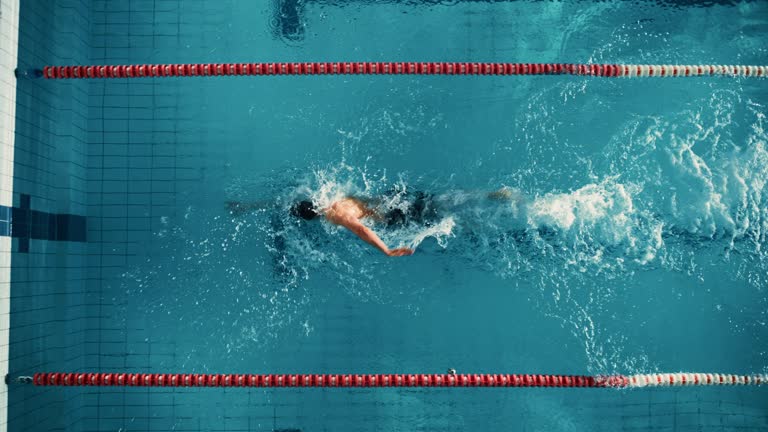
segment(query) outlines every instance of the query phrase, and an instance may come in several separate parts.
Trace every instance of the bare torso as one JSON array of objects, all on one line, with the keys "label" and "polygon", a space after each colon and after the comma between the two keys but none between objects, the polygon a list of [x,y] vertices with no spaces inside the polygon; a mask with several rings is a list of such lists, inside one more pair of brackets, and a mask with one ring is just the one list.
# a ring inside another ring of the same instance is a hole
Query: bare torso
[{"label": "bare torso", "polygon": [[368,217],[374,217],[376,216],[375,212],[368,207],[365,203],[358,199],[351,197],[346,197],[332,203],[324,212],[326,218],[329,222],[340,225],[343,225],[345,220],[352,219],[358,220]]},{"label": "bare torso", "polygon": [[331,223],[342,226],[348,229],[364,241],[370,244],[388,256],[401,256],[413,254],[413,250],[409,248],[403,248],[389,249],[378,236],[372,230],[361,223],[361,219],[371,217],[377,219],[381,218],[377,214],[362,201],[352,197],[346,197],[332,203],[330,206],[322,210],[325,217]]}]

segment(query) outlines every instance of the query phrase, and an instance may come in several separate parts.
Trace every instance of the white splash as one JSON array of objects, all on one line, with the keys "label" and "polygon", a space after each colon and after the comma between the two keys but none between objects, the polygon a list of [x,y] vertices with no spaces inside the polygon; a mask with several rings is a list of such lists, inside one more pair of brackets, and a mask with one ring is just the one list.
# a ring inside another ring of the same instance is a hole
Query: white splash
[{"label": "white splash", "polygon": [[632,217],[634,213],[634,207],[631,195],[624,185],[607,181],[600,184],[590,184],[569,193],[549,193],[534,200],[530,205],[528,211],[528,224],[535,228],[546,226],[566,232],[577,229],[589,228],[599,234],[601,240],[614,244],[627,240],[631,237]]},{"label": "white splash", "polygon": [[521,209],[527,228],[535,230],[547,229],[560,240],[570,256],[570,261],[577,263],[586,271],[585,265],[609,265],[606,261],[607,248],[615,249],[619,248],[624,256],[614,256],[613,263],[620,266],[625,258],[630,258],[640,264],[646,264],[655,258],[659,249],[663,247],[662,233],[664,224],[661,220],[654,219],[648,210],[636,208],[634,196],[640,192],[640,188],[634,185],[618,183],[612,176],[599,182],[585,185],[571,192],[547,193],[529,201],[521,200],[517,204]]},{"label": "white splash", "polygon": [[430,237],[434,237],[441,247],[446,247],[446,242],[447,238],[453,236],[452,231],[456,224],[453,217],[446,217],[439,222],[438,224],[421,229],[408,244],[410,248],[415,250],[424,240]]}]

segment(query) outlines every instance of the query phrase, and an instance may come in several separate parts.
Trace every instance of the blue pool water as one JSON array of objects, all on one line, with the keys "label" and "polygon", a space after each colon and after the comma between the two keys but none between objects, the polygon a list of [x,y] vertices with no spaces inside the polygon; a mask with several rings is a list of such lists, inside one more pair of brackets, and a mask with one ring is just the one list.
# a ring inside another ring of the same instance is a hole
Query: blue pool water
[{"label": "blue pool water", "polygon": [[[450,367],[466,373],[547,373],[592,374],[664,372],[766,373],[768,362],[768,156],[766,124],[768,85],[764,80],[720,78],[682,79],[602,79],[570,76],[492,77],[339,76],[335,77],[245,77],[92,81],[84,87],[88,234],[86,309],[91,317],[72,325],[85,330],[80,370],[224,373],[441,373]],[[278,61],[445,61],[700,64],[767,64],[768,4],[753,1],[700,7],[662,2],[452,2],[300,1],[250,2],[100,1],[87,2],[87,64]],[[72,406],[85,405],[67,424],[74,430],[429,430],[768,430],[768,393],[763,389],[683,389],[669,390],[548,390],[544,389],[372,390],[56,390]],[[442,212],[433,226],[373,227],[390,246],[415,246],[412,257],[387,258],[348,233],[321,221],[299,221],[287,212],[294,200],[309,197],[322,204],[348,194],[372,198],[393,192],[426,191],[436,196]],[[226,212],[226,201],[263,202],[263,209],[240,216]],[[512,202],[488,201],[484,195],[505,186],[514,193]],[[21,429],[34,419],[21,413],[11,422]],[[55,358],[41,363],[50,370],[70,366]],[[44,83],[52,92],[71,83]]]}]

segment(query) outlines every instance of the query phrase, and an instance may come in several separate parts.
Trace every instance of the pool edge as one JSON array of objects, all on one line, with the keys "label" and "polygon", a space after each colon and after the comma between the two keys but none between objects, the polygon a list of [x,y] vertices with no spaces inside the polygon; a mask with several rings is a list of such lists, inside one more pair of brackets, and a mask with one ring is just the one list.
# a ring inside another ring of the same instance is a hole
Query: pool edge
[{"label": "pool edge", "polygon": [[[5,0],[0,2],[0,71],[0,150],[0,205],[12,207],[12,200],[16,98],[16,80],[14,72],[17,66],[18,52],[19,0]],[[0,372],[4,377],[8,372],[9,359],[10,283],[11,237],[4,235],[0,237]],[[4,386],[0,392],[0,432],[5,432],[7,428],[8,387]]]}]

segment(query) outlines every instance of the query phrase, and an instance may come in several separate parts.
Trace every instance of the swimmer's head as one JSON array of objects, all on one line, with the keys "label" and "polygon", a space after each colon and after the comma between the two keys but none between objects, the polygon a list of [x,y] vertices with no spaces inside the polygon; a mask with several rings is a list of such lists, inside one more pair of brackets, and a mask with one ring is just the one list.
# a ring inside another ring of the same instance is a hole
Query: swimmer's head
[{"label": "swimmer's head", "polygon": [[306,220],[311,220],[318,216],[319,214],[314,205],[311,201],[304,200],[297,203],[291,208],[291,214],[295,216],[300,217]]}]

